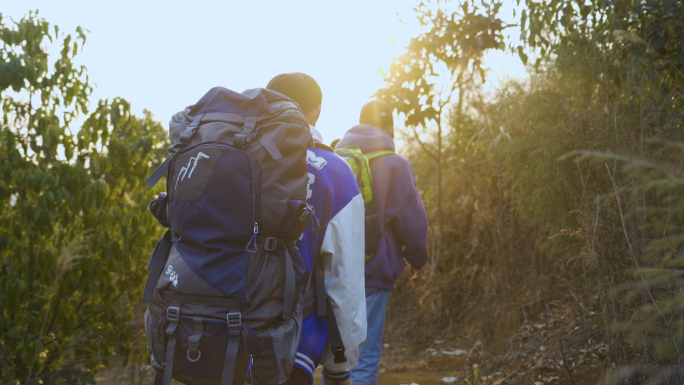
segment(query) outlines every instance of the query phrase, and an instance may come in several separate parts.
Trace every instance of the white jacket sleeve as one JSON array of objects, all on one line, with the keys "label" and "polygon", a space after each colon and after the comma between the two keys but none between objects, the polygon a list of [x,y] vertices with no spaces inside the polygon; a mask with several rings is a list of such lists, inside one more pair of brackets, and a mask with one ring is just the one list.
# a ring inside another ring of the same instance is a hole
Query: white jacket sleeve
[{"label": "white jacket sleeve", "polygon": [[358,194],[329,222],[321,249],[321,254],[324,258],[325,270],[325,284],[327,295],[331,303],[345,349],[346,363],[334,363],[334,357],[328,344],[321,362],[326,376],[332,379],[345,379],[350,371],[358,365],[359,351],[366,338],[366,329],[365,274],[364,205],[362,196]]}]

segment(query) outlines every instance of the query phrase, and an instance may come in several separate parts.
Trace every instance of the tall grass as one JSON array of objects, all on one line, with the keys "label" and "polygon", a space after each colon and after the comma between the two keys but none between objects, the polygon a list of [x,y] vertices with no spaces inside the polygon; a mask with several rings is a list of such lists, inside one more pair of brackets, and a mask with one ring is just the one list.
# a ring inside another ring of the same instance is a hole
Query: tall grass
[{"label": "tall grass", "polygon": [[[558,306],[568,309],[610,347],[605,368],[625,365],[683,367],[681,350],[684,342],[683,243],[682,151],[684,147],[681,77],[680,68],[668,67],[645,54],[647,47],[626,38],[605,49],[589,39],[579,38],[559,50],[555,62],[531,76],[528,82],[510,82],[492,96],[473,94],[463,115],[453,116],[447,158],[445,256],[417,288],[403,281],[394,296],[389,317],[405,317],[391,325],[420,341],[448,332],[483,340],[491,353],[500,353],[510,348],[506,338],[521,325]],[[433,184],[428,161],[416,147],[406,151],[415,169],[420,187]],[[422,306],[429,315],[406,315],[408,306]],[[435,214],[432,196],[425,190],[424,200],[430,216]]]}]

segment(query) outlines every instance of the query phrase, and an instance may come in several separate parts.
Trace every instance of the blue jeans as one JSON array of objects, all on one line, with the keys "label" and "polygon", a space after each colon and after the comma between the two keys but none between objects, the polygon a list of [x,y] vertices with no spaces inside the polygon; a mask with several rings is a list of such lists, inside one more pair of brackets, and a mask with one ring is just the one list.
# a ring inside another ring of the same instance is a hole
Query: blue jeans
[{"label": "blue jeans", "polygon": [[367,337],[365,342],[360,351],[359,362],[357,366],[351,373],[351,378],[353,385],[376,385],[378,376],[379,363],[382,351],[383,343],[383,334],[386,310],[390,294],[390,290],[379,290],[366,298],[367,326]]}]

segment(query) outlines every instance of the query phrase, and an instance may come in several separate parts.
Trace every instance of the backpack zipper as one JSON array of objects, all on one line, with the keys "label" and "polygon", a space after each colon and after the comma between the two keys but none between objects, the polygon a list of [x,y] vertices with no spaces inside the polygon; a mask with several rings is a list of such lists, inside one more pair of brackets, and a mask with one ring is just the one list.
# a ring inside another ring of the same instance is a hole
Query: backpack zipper
[{"label": "backpack zipper", "polygon": [[246,247],[246,251],[253,253],[258,251],[257,244],[257,237],[259,230],[260,212],[261,214],[260,205],[260,193],[255,175],[254,176],[253,163],[257,161],[249,154],[245,151],[243,151],[248,163],[249,171],[252,178],[252,186],[253,208],[253,234],[251,238]]}]

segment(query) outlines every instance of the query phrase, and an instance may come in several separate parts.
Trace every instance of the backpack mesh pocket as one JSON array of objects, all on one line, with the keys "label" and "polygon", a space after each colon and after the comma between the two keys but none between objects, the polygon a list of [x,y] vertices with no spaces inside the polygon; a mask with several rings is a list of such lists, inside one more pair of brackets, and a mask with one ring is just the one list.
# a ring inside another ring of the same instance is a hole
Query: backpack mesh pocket
[{"label": "backpack mesh pocket", "polygon": [[283,384],[289,377],[294,364],[297,349],[301,337],[302,323],[302,315],[301,304],[298,304],[293,313],[291,318],[278,324],[273,325],[267,329],[257,333],[259,349],[259,360],[254,362],[255,373],[259,383],[276,384]]}]

